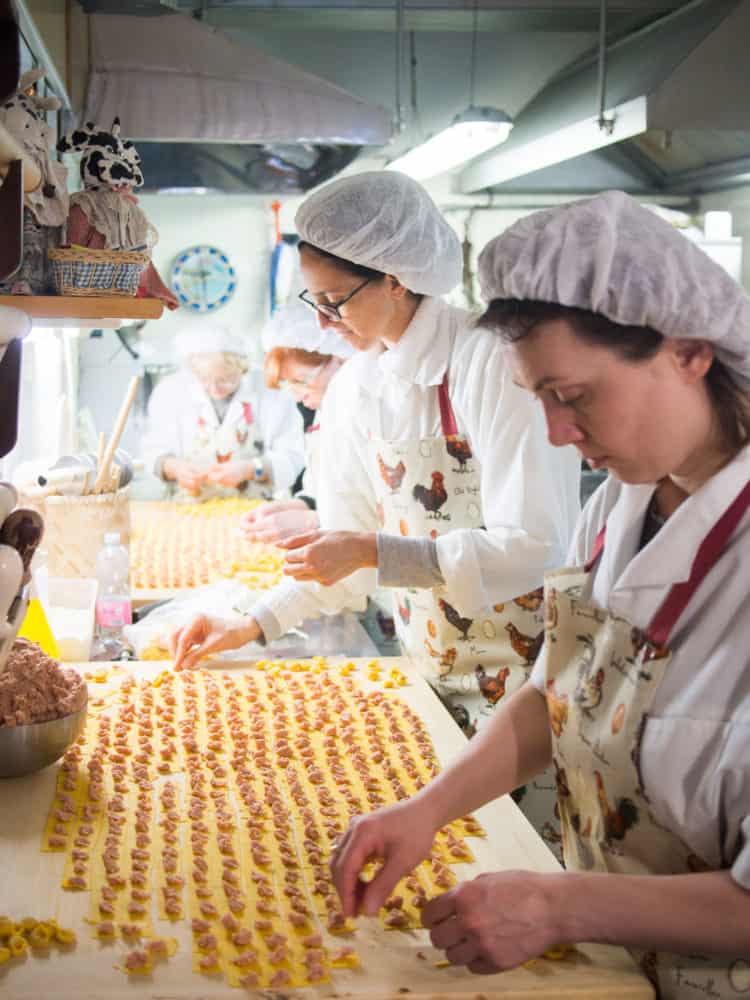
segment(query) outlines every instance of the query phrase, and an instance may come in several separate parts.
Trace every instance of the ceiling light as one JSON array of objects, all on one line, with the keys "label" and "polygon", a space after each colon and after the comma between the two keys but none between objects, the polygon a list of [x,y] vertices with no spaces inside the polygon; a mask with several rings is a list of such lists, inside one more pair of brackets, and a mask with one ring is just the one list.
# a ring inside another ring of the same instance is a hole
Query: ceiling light
[{"label": "ceiling light", "polygon": [[387,165],[387,169],[397,170],[419,180],[424,180],[453,169],[504,142],[508,138],[514,123],[505,112],[493,108],[472,106],[456,117],[451,125]]}]

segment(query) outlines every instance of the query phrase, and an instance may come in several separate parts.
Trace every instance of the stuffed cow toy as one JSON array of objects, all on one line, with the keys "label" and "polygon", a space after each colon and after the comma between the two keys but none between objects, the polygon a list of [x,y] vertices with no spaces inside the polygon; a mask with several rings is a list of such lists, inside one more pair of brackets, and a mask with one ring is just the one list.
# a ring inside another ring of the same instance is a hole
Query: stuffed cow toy
[{"label": "stuffed cow toy", "polygon": [[[139,206],[133,190],[143,184],[139,155],[133,143],[120,135],[120,121],[116,117],[109,132],[88,122],[66,134],[57,145],[59,152],[81,152],[80,175],[85,189],[72,195],[67,228],[68,243],[95,249],[151,250],[158,240],[158,234]],[[159,299],[170,309],[178,309],[179,302],[162,281],[152,262],[141,275],[138,294]]]}]

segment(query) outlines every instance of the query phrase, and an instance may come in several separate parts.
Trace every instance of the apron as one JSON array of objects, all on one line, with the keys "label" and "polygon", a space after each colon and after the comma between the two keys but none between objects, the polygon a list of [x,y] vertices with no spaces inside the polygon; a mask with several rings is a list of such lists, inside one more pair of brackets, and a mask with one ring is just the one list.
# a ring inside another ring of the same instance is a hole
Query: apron
[{"label": "apron", "polygon": [[[264,446],[261,430],[255,419],[253,405],[248,401],[240,401],[234,398],[221,423],[210,405],[202,408],[202,412],[197,416],[192,441],[184,458],[201,467],[208,467],[217,463],[262,458]],[[173,483],[173,492],[176,499],[194,502],[217,498],[239,497],[271,499],[273,495],[272,483],[256,483],[250,480],[244,490],[212,484],[204,485],[198,497],[188,494]]]},{"label": "apron", "polygon": [[[662,826],[653,815],[640,775],[641,739],[654,697],[672,658],[668,646],[671,631],[705,575],[720,558],[725,545],[750,504],[750,482],[702,541],[689,580],[673,586],[645,632],[595,605],[583,595],[590,593],[591,571],[604,548],[605,528],[598,536],[590,562],[584,567],[567,568],[547,574],[545,584],[546,630],[547,635],[545,688],[553,746],[553,765],[557,781],[565,863],[570,870],[645,875],[669,875],[709,870],[675,832]],[[748,992],[747,960],[633,951],[662,1000],[698,1000],[733,997]]]},{"label": "apron", "polygon": [[[405,654],[414,661],[468,737],[488,722],[497,704],[525,683],[544,638],[543,588],[495,606],[489,614],[470,619],[448,600],[445,586],[433,588],[390,588],[397,633]],[[480,467],[465,436],[459,434],[450,400],[447,373],[438,389],[442,436],[392,441],[369,437],[370,470],[376,494],[378,520],[385,533],[436,538],[448,531],[483,528]],[[560,831],[555,816],[555,781],[550,771],[513,795],[523,812],[553,849],[559,851]]]}]

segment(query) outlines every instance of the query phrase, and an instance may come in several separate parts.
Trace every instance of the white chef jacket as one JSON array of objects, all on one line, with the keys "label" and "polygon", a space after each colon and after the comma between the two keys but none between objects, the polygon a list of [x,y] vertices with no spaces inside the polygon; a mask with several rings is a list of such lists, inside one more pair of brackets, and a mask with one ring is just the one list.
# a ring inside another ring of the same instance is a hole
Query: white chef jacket
[{"label": "white chef jacket", "polygon": [[222,421],[217,416],[212,402],[201,383],[191,371],[182,370],[161,380],[151,395],[148,407],[148,429],[144,439],[143,449],[146,466],[150,470],[158,457],[168,454],[187,459],[194,450],[200,420],[207,432],[225,450],[226,430],[241,421],[244,406],[249,404],[253,419],[245,445],[235,444],[235,459],[244,459],[261,452],[271,476],[271,487],[276,494],[286,495],[305,464],[303,424],[301,414],[288,394],[266,388],[263,372],[252,370],[245,374]]},{"label": "white chef jacket", "polygon": [[297,495],[298,499],[305,496],[316,502],[317,509],[317,494],[319,475],[320,447],[320,412],[316,411],[311,422],[304,435],[305,453],[305,468],[300,490]]},{"label": "white chef jacket", "polygon": [[[425,297],[399,342],[387,350],[380,347],[349,359],[331,381],[322,405],[318,510],[322,529],[368,532],[379,530],[374,485],[378,470],[368,459],[369,437],[405,440],[442,435],[437,388],[448,370],[450,397],[460,432],[466,435],[481,470],[481,503],[486,529],[456,530],[440,536],[436,541],[438,561],[447,588],[446,601],[459,605],[466,616],[477,617],[498,603],[540,586],[544,570],[555,567],[568,547],[579,511],[580,456],[571,448],[555,449],[548,442],[543,412],[530,395],[514,385],[499,335],[478,326],[471,313],[448,305],[440,299]],[[253,610],[268,639],[275,637],[274,621],[282,633],[305,619],[351,607],[361,611],[377,584],[376,570],[360,570],[331,587],[288,579],[264,595]]]},{"label": "white chef jacket", "polygon": [[[673,655],[649,712],[641,742],[641,776],[655,819],[673,831],[712,868],[730,868],[735,881],[750,890],[750,591],[748,569],[750,562],[750,514],[746,513],[721,557],[701,583],[674,628],[668,644]],[[645,630],[673,584],[688,579],[697,550],[711,528],[750,479],[750,450],[749,446],[676,509],[653,539],[638,553],[645,516],[655,486],[626,486],[610,475],[593,496],[583,511],[568,560],[569,565],[583,565],[589,557],[599,530],[607,522],[605,548],[594,570],[591,598],[599,606]],[[544,649],[532,672],[531,682],[544,691]]]}]

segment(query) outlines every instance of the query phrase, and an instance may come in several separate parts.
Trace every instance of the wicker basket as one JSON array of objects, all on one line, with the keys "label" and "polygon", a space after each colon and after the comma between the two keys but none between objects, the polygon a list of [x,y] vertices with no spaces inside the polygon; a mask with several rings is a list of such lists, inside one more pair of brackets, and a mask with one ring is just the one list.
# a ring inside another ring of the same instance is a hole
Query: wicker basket
[{"label": "wicker basket", "polygon": [[129,546],[131,528],[130,520],[129,492],[126,488],[115,493],[111,493],[78,497],[48,496],[45,502],[45,537],[50,575],[56,577],[76,577],[93,578],[96,574],[96,557],[104,541],[104,535],[109,532],[119,532],[123,546]]},{"label": "wicker basket", "polygon": [[85,248],[64,248],[49,251],[48,255],[51,262],[56,290],[59,295],[82,296],[136,296],[141,274],[150,261],[150,253],[146,251],[96,250]]}]

